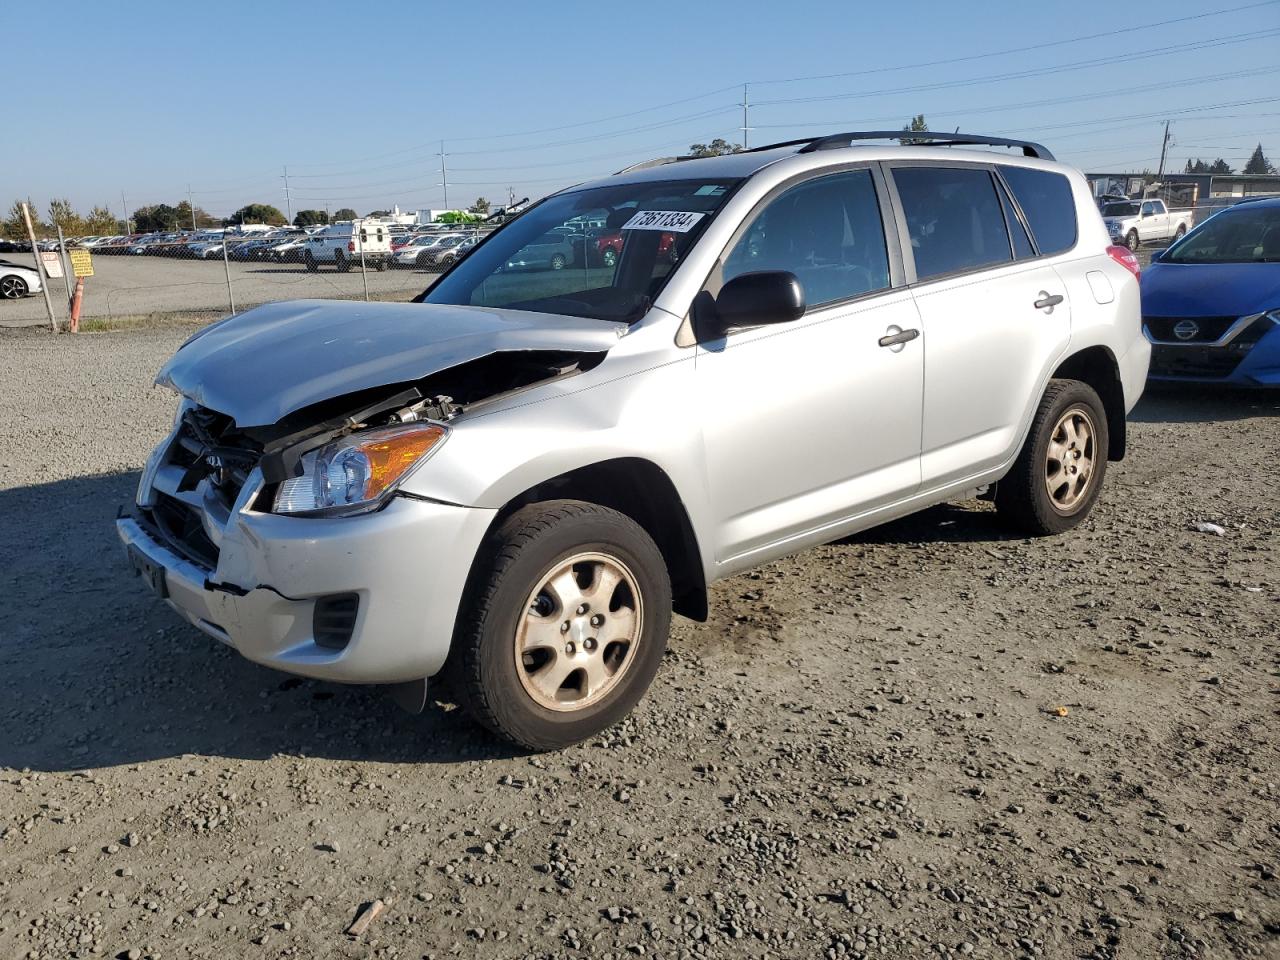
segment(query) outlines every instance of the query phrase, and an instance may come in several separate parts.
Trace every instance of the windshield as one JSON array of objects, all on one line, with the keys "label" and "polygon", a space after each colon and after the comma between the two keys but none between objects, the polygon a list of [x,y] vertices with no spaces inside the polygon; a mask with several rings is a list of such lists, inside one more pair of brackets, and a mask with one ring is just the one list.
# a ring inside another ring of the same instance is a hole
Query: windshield
[{"label": "windshield", "polygon": [[[424,294],[422,302],[507,308],[629,322],[639,318],[658,293],[682,256],[690,249],[730,195],[738,180],[680,180],[603,186],[552,196],[497,231]],[[617,237],[615,242],[599,242],[606,233]]]},{"label": "windshield", "polygon": [[1113,202],[1105,205],[1103,209],[1103,216],[1110,217],[1118,217],[1137,216],[1139,212],[1139,204],[1132,202]]},{"label": "windshield", "polygon": [[1249,207],[1223,211],[1205,222],[1171,247],[1161,258],[1163,262],[1186,263],[1280,262],[1280,207]]}]

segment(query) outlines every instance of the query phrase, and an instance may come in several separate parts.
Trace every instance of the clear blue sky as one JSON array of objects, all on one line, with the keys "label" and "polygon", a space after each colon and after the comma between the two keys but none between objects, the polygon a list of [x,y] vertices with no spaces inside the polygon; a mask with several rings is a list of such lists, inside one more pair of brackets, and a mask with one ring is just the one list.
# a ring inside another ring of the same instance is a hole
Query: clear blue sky
[{"label": "clear blue sky", "polygon": [[[1164,116],[1174,121],[1170,164],[1180,169],[1187,157],[1225,157],[1238,170],[1257,141],[1280,162],[1280,2],[1243,8],[1249,0],[1174,0],[1154,6],[1097,2],[886,3],[651,0],[641,3],[351,2],[65,2],[39,9],[30,37],[5,44],[6,88],[24,107],[9,113],[0,177],[0,204],[29,194],[44,211],[51,196],[67,196],[81,210],[100,202],[119,214],[122,190],[130,206],[182,200],[190,183],[197,204],[220,216],[251,200],[285,206],[282,169],[288,164],[293,207],[442,207],[439,141],[445,139],[452,207],[485,197],[534,196],[714,137],[742,141],[741,84],[749,80],[751,144],[847,129],[899,126],[922,111],[933,128],[1022,135],[1045,142],[1059,157],[1089,170],[1156,168]],[[28,18],[9,0],[10,25]]]}]

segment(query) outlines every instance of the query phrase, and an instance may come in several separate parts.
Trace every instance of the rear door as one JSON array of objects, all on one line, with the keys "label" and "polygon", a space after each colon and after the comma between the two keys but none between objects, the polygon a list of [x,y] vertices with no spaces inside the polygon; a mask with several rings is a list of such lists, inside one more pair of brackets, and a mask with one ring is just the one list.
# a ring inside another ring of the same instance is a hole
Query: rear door
[{"label": "rear door", "polygon": [[1021,213],[993,166],[953,163],[904,162],[888,164],[912,289],[924,328],[925,379],[921,449],[922,486],[926,491],[962,481],[998,467],[1015,453],[1028,404],[1037,402],[1043,380],[1070,340],[1070,307],[1064,285],[1047,259],[1038,254]]}]

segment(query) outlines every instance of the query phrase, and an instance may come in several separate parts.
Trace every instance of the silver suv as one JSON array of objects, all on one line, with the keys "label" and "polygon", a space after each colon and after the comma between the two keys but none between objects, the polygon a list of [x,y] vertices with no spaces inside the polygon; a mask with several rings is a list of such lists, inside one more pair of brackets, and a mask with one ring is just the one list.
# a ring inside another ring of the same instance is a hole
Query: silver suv
[{"label": "silver suv", "polygon": [[[639,701],[661,664],[672,611],[705,620],[709,582],[950,499],[986,494],[1013,526],[1031,535],[1062,533],[1080,523],[1099,499],[1107,463],[1125,455],[1126,418],[1145,382],[1151,348],[1141,332],[1136,260],[1110,242],[1084,178],[1036,144],[957,134],[907,146],[869,144],[899,135],[874,132],[777,145],[719,158],[655,162],[551,195],[484,239],[413,303],[292,302],[268,304],[200,330],[177,351],[156,380],[181,396],[172,430],[144,466],[134,511],[117,522],[132,565],[189,622],[255,661],[302,676],[391,686],[401,704],[421,709],[430,677],[451,676],[455,695],[481,723],[528,748],[549,749],[586,738],[622,717]],[[565,236],[561,269],[525,270],[552,232]],[[608,264],[591,245],[604,243],[618,253]]]}]

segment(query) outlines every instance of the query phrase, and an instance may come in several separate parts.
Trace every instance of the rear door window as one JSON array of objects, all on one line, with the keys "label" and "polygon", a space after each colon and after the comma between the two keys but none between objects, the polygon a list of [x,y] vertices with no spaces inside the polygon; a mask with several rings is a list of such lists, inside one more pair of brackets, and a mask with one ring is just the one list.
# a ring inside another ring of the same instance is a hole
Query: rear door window
[{"label": "rear door window", "polygon": [[905,216],[918,281],[1010,262],[1012,258],[1010,240],[995,183],[990,172],[984,167],[939,167],[914,166],[894,168],[892,172]]},{"label": "rear door window", "polygon": [[1021,167],[1001,166],[1000,171],[1026,217],[1041,255],[1049,255],[1066,251],[1075,245],[1077,237],[1076,209],[1069,180],[1061,174]]}]

